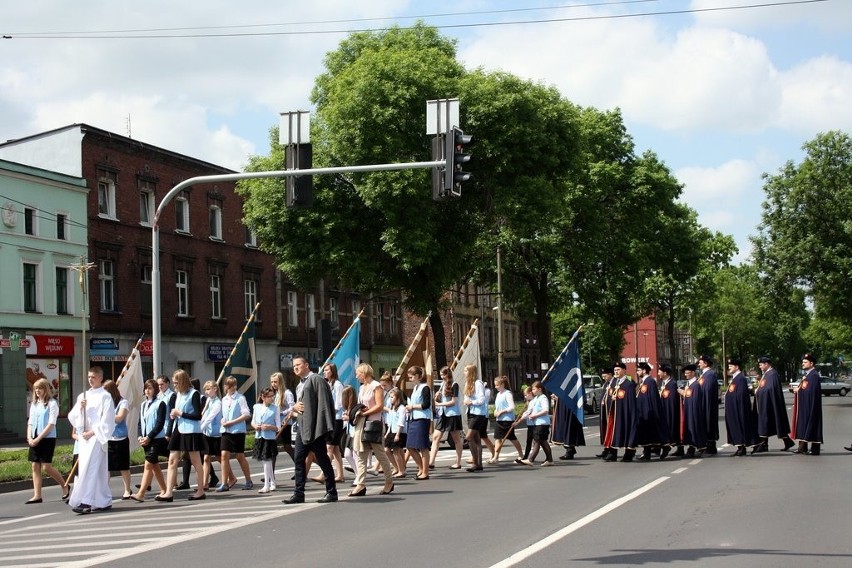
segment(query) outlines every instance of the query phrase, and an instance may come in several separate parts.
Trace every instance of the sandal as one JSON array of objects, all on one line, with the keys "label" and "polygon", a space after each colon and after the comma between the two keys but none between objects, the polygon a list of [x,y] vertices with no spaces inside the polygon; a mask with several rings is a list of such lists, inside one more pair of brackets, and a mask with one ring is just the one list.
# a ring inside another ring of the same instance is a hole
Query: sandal
[{"label": "sandal", "polygon": [[449,466],[449,469],[454,470],[456,470],[461,469],[461,465],[456,464],[456,465]]}]

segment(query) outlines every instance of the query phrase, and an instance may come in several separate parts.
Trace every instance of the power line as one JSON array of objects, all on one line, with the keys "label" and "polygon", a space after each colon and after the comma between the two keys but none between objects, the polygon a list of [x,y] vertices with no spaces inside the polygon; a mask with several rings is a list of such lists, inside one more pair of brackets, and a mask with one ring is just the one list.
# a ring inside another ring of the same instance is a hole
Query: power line
[{"label": "power line", "polygon": [[[176,34],[154,32],[141,35],[123,35],[136,32],[61,32],[41,33],[35,32],[14,34],[4,33],[2,39],[179,39],[233,37],[292,36],[308,35],[347,34],[365,32],[390,31],[390,27],[318,30],[249,32],[231,33],[198,33]],[[433,25],[438,29],[452,29],[573,22],[622,19],[655,16],[664,16],[720,12],[739,10],[790,6],[825,2],[829,0],[791,0],[733,6],[657,11],[589,16],[489,22],[482,22]],[[413,26],[398,26],[405,30]],[[344,23],[359,20],[343,20]],[[213,27],[199,29],[222,29]],[[253,26],[271,25],[269,24],[257,24]],[[195,28],[175,28],[178,30]],[[628,2],[615,2],[615,5]],[[277,25],[294,25],[292,24],[273,24]]]}]

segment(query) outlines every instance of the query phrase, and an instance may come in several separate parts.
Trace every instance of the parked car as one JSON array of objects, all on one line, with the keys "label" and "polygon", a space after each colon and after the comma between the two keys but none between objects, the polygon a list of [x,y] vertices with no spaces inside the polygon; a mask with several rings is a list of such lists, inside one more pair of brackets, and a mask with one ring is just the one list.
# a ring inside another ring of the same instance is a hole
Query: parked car
[{"label": "parked car", "polygon": [[604,391],[603,381],[599,375],[583,375],[585,398],[585,410],[595,415],[599,410]]},{"label": "parked car", "polygon": [[[839,395],[844,396],[852,390],[852,386],[848,383],[827,377],[820,377],[821,388],[823,396]],[[789,384],[789,391],[792,392],[799,386],[800,381],[796,380]]]}]

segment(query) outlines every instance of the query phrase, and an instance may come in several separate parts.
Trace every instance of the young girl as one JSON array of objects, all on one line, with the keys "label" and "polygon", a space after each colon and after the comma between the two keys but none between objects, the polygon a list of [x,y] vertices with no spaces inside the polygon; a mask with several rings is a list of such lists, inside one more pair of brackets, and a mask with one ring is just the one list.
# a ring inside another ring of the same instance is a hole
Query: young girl
[{"label": "young girl", "polygon": [[463,446],[460,433],[462,429],[461,408],[458,384],[454,383],[452,373],[449,368],[445,366],[440,371],[442,382],[435,397],[435,408],[441,410],[440,417],[433,436],[430,457],[430,468],[434,467],[442,435],[446,431],[449,439],[453,440],[456,455],[456,462],[448,468],[457,470],[461,468]]},{"label": "young girl", "polygon": [[528,417],[533,399],[532,388],[527,385],[524,389],[524,398],[526,402],[526,406],[525,410],[515,423],[516,426],[525,420],[527,428],[525,447],[523,457],[515,459],[515,463],[522,464],[527,460],[531,451],[533,436],[533,421]]},{"label": "young girl", "polygon": [[542,466],[549,466],[553,464],[553,460],[549,443],[550,425],[551,421],[549,412],[550,408],[548,397],[543,392],[543,388],[540,381],[535,381],[531,386],[533,398],[524,414],[527,419],[532,421],[532,439],[533,441],[532,450],[527,459],[521,460],[524,465],[533,466],[540,447],[544,451],[546,460],[542,463]]},{"label": "young girl", "polygon": [[276,489],[273,466],[273,459],[278,454],[277,435],[281,425],[281,417],[277,406],[273,402],[276,392],[271,388],[265,388],[261,393],[260,398],[262,402],[254,405],[252,420],[252,425],[256,432],[254,452],[254,458],[263,462],[264,476],[264,485],[258,492],[264,494]]},{"label": "young girl", "polygon": [[146,491],[153,477],[159,485],[159,494],[164,494],[166,483],[159,462],[159,457],[168,455],[165,428],[167,409],[165,401],[157,398],[158,386],[156,380],[149,379],[144,382],[144,393],[146,398],[141,407],[138,431],[139,435],[138,441],[140,446],[144,448],[145,458],[143,473],[138,492],[129,498],[137,502],[143,502]]},{"label": "young girl", "polygon": [[221,401],[217,383],[212,380],[207,380],[203,387],[206,399],[202,413],[201,428],[208,451],[203,456],[203,476],[205,489],[211,487],[215,488],[218,484],[219,480],[213,469],[213,462],[219,461],[221,453]]},{"label": "young girl", "polygon": [[385,440],[385,446],[388,451],[390,461],[394,468],[393,477],[398,478],[405,477],[405,452],[407,440],[407,411],[404,402],[404,395],[400,388],[393,388],[390,392],[390,409],[388,413],[388,431]]},{"label": "young girl", "polygon": [[52,462],[56,440],[56,431],[55,426],[59,411],[57,401],[53,399],[50,385],[48,381],[42,378],[37,380],[33,386],[34,397],[30,410],[27,433],[27,440],[29,448],[29,460],[32,464],[32,476],[34,495],[26,504],[33,504],[42,503],[43,470],[62,487],[63,500],[68,498],[69,490],[59,472],[52,466]]},{"label": "young girl", "polygon": [[495,405],[494,414],[496,422],[494,435],[495,439],[495,456],[488,461],[488,463],[497,463],[499,460],[499,455],[505,440],[511,441],[518,454],[518,458],[523,458],[523,453],[520,444],[517,439],[513,425],[515,418],[514,400],[511,392],[508,388],[509,384],[508,378],[504,376],[500,376],[495,379],[495,386],[498,391],[495,401]]},{"label": "young girl", "polygon": [[429,439],[429,429],[432,419],[431,401],[432,397],[428,384],[423,381],[424,377],[423,369],[418,366],[411,366],[406,373],[413,385],[411,395],[406,406],[409,416],[408,433],[406,446],[419,469],[415,479],[424,480],[429,478],[429,450],[431,446]]},{"label": "young girl", "polygon": [[479,379],[476,365],[470,364],[464,368],[465,381],[464,396],[463,402],[467,409],[468,419],[468,431],[466,436],[470,450],[472,467],[467,468],[468,473],[482,471],[482,437],[487,436],[488,410],[488,404],[485,394],[485,387],[483,381]]},{"label": "young girl", "polygon": [[129,412],[129,402],[122,397],[116,382],[112,380],[108,380],[103,383],[103,388],[111,395],[115,410],[115,425],[113,435],[108,441],[108,470],[120,472],[124,487],[123,500],[128,500],[131,496],[130,453],[127,419]]}]

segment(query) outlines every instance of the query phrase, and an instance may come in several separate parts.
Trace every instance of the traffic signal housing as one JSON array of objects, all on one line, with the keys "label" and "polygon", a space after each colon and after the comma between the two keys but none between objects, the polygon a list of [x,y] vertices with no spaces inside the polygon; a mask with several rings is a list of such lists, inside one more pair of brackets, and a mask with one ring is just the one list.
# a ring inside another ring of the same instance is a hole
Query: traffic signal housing
[{"label": "traffic signal housing", "polygon": [[446,168],[444,174],[444,182],[443,186],[445,191],[448,196],[457,197],[461,197],[461,191],[462,183],[468,181],[472,178],[472,174],[463,170],[464,164],[468,163],[471,159],[471,155],[465,153],[465,146],[471,143],[473,138],[471,135],[466,135],[462,130],[457,127],[453,127],[446,135],[445,140],[445,148]]},{"label": "traffic signal housing", "polygon": [[[291,208],[304,208],[311,207],[313,203],[313,179],[311,174],[297,176],[286,177],[286,207]],[[289,170],[312,169],[312,147],[310,143],[288,144],[285,150],[285,168]]]}]

